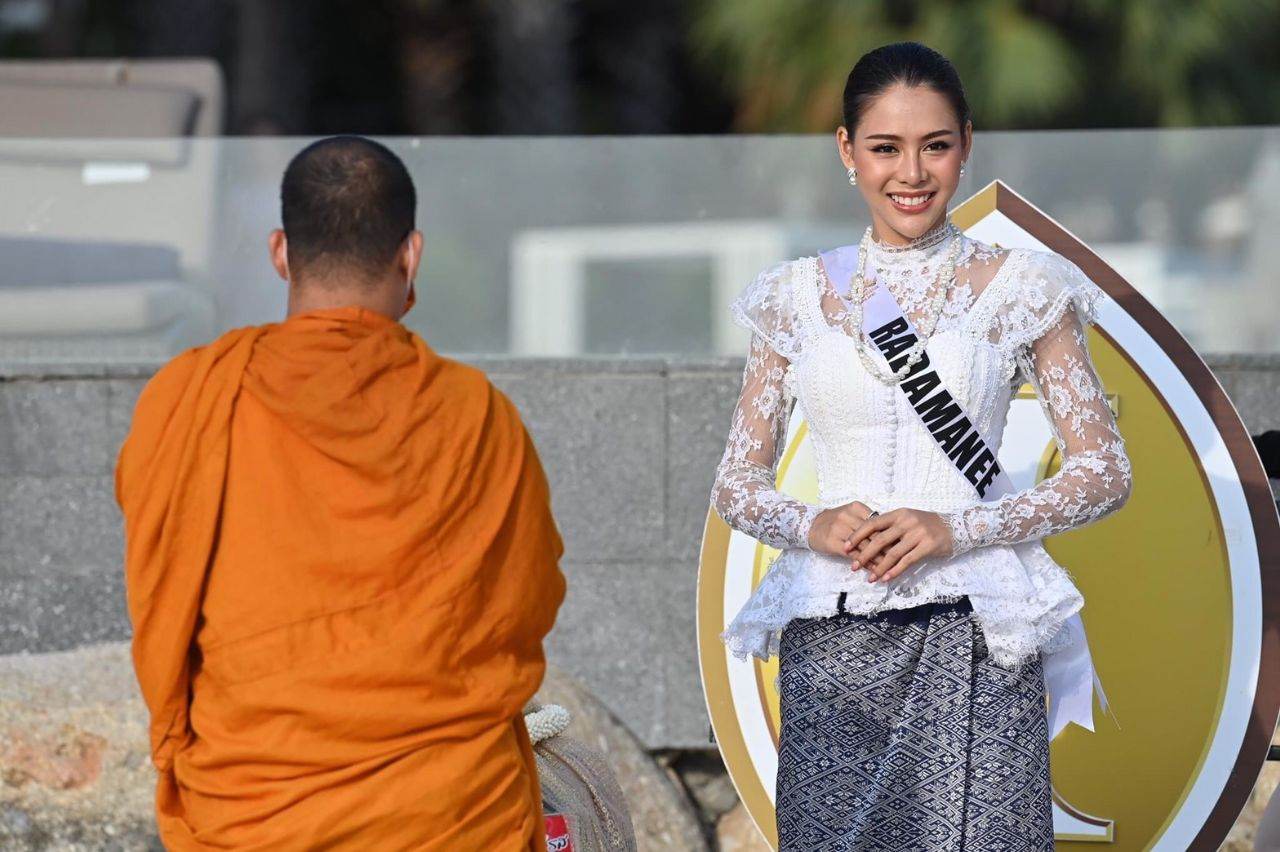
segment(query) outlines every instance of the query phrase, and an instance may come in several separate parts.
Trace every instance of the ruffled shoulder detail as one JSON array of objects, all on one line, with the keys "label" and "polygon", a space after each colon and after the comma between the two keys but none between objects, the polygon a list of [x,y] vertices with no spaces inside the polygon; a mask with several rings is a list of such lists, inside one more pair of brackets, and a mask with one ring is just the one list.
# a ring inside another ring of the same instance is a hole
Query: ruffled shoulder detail
[{"label": "ruffled shoulder detail", "polygon": [[788,359],[794,359],[800,352],[800,336],[796,302],[793,291],[795,261],[787,261],[764,270],[731,302],[729,308],[735,322],[766,340],[774,351]]},{"label": "ruffled shoulder detail", "polygon": [[1068,308],[1074,309],[1082,325],[1094,324],[1101,303],[1107,296],[1073,263],[1057,254],[1026,249],[1012,250],[1004,263],[1010,268],[1001,270],[1000,292],[994,293],[983,318],[990,340],[1005,349],[1018,349],[1033,343],[1058,323]]}]

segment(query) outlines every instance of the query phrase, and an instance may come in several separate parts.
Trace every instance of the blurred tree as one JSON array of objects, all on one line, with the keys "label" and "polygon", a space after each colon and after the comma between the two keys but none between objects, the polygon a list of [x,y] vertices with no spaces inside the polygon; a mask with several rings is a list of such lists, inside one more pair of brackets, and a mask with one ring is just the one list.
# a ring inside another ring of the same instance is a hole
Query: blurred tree
[{"label": "blurred tree", "polygon": [[312,64],[307,62],[307,44],[315,42],[315,17],[305,3],[297,0],[263,3],[256,0],[235,0],[235,50],[228,71],[230,125],[236,132],[259,135],[299,134],[307,127],[310,97],[315,88]]},{"label": "blurred tree", "polygon": [[652,0],[644,5],[622,0],[597,0],[578,6],[581,60],[579,66],[585,118],[584,129],[620,133],[669,133],[675,124],[686,84],[681,75],[680,59],[681,17],[678,0]]},{"label": "blurred tree", "polygon": [[935,46],[958,64],[981,129],[1075,128],[1280,123],[1280,0],[682,0],[324,0],[0,0],[0,57],[211,56],[227,72],[229,133],[315,134],[340,131],[382,133],[719,133],[731,129],[782,132],[830,131],[840,120],[841,94],[850,65],[865,51],[890,41],[913,39]]},{"label": "blurred tree", "polygon": [[470,4],[463,5],[447,0],[400,0],[397,25],[400,35],[397,50],[403,83],[402,109],[408,132],[414,134],[454,134],[466,132],[476,126],[475,117],[469,111],[469,107],[477,112],[476,72],[478,39],[475,33],[484,27],[480,13]]},{"label": "blurred tree", "polygon": [[568,0],[543,0],[533,3],[522,0],[481,0],[492,58],[490,85],[493,129],[501,133],[526,134],[574,133],[576,129],[576,108],[573,84],[573,55],[569,50],[574,27]]},{"label": "blurred tree", "polygon": [[1028,116],[1043,117],[1064,106],[1083,80],[1082,63],[1062,34],[1047,22],[1024,11],[1017,0],[976,0],[967,3],[864,0],[812,0],[801,7],[788,0],[705,0],[695,23],[695,38],[708,62],[720,64],[739,95],[738,127],[743,130],[800,132],[831,129],[841,122],[841,92],[855,58],[878,45],[905,40],[923,41],[951,58],[960,70],[974,111],[987,124],[1008,125]]},{"label": "blurred tree", "polygon": [[1080,105],[1087,109],[1097,87],[1105,87],[1102,108],[1110,124],[1147,124],[1168,126],[1277,123],[1280,119],[1280,4],[1275,0],[1165,0],[1160,3],[1105,0],[1087,0],[1080,4],[1091,25],[1084,41],[1093,66],[1093,83]]},{"label": "blurred tree", "polygon": [[1112,0],[810,0],[801,6],[788,0],[701,0],[693,25],[694,48],[703,61],[723,75],[738,97],[737,128],[744,131],[827,131],[840,123],[841,95],[847,74],[857,57],[878,45],[906,39],[927,43],[956,63],[982,128],[1022,128],[1247,123],[1280,121],[1280,52],[1273,47],[1280,32],[1280,11],[1275,0],[1170,0],[1162,3]]}]

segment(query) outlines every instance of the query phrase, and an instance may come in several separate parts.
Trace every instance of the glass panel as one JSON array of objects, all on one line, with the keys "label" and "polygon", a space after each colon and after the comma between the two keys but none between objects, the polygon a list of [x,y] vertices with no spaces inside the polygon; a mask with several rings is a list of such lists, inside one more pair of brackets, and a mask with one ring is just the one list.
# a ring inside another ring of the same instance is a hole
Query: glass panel
[{"label": "glass panel", "polygon": [[713,348],[711,311],[712,307],[711,264],[705,260],[677,259],[591,262],[587,267],[587,290],[584,308],[584,351],[595,354],[625,353],[629,354],[685,352],[692,354],[710,354]]},{"label": "glass panel", "polygon": [[[398,138],[384,140],[404,158],[417,184],[426,249],[419,281],[420,305],[406,320],[441,352],[546,355],[648,353],[742,355],[747,341],[724,313],[728,300],[769,263],[857,239],[867,224],[861,201],[847,184],[829,136],[726,137]],[[237,326],[280,319],[287,291],[267,262],[266,235],[277,224],[279,175],[305,139],[230,138],[119,140],[0,140],[0,360],[12,363],[155,361]],[[1280,300],[1274,297],[1280,247],[1280,129],[1252,127],[1202,130],[979,133],[961,198],[999,177],[1094,247],[1203,351],[1264,352],[1280,350]]]}]

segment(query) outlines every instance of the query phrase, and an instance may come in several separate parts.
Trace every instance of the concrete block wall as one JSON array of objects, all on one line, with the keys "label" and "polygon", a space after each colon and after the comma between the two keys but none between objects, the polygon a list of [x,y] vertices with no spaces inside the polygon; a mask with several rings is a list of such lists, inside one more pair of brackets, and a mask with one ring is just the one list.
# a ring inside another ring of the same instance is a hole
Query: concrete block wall
[{"label": "concrete block wall", "polygon": [[[740,381],[740,360],[614,359],[535,360],[473,359],[520,408],[549,474],[555,512],[567,545],[563,564],[570,590],[547,648],[552,661],[581,679],[652,749],[707,747],[708,726],[697,669],[694,608],[698,552],[709,492]],[[0,654],[67,649],[129,636],[122,586],[120,519],[114,502],[112,470],[137,397],[155,365],[112,367],[67,365],[45,370],[0,366]],[[1280,426],[1280,357],[1220,356],[1209,360],[1253,434]]]}]

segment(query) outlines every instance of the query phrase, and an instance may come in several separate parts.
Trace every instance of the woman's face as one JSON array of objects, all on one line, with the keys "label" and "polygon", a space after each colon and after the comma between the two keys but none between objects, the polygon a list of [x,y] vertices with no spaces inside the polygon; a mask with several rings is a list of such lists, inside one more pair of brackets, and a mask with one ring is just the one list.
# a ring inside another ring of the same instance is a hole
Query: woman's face
[{"label": "woman's face", "polygon": [[873,100],[860,118],[852,138],[844,126],[836,131],[841,161],[857,170],[857,185],[871,212],[876,239],[893,244],[903,244],[924,235],[946,215],[947,207],[958,186],[960,167],[969,155],[972,127],[968,122],[962,129],[947,99],[931,87],[896,84]]}]

